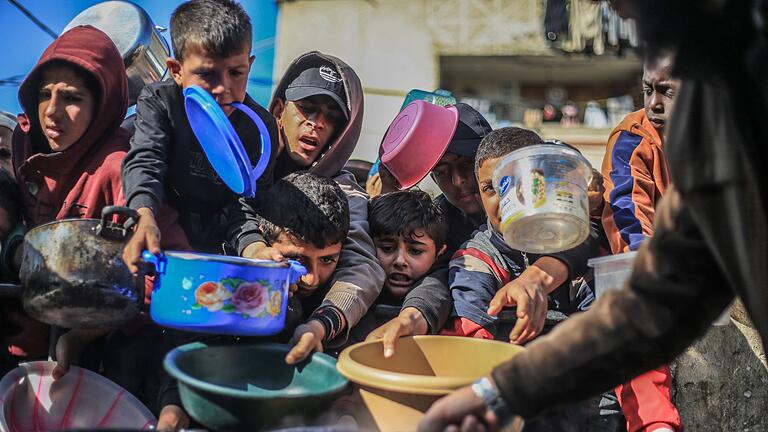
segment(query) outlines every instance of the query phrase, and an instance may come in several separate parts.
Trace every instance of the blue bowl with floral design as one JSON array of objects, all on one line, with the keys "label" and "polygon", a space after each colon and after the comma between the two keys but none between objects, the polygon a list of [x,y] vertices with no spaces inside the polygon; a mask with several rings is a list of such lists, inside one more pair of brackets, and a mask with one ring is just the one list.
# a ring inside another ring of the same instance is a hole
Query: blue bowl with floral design
[{"label": "blue bowl with floral design", "polygon": [[155,266],[155,279],[149,312],[153,320],[163,326],[194,332],[250,336],[266,336],[276,334],[283,330],[288,300],[289,286],[306,274],[306,269],[296,261],[279,262],[200,253],[167,251],[157,256],[145,251],[142,258]]}]

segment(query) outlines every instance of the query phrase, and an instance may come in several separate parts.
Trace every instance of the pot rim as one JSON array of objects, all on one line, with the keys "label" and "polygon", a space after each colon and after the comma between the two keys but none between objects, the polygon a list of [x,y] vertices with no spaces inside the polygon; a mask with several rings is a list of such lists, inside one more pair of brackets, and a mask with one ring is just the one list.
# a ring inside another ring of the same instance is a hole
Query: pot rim
[{"label": "pot rim", "polygon": [[[345,349],[339,356],[337,368],[341,374],[357,385],[393,392],[423,395],[437,396],[449,394],[453,391],[470,384],[480,377],[459,376],[449,377],[439,377],[388,371],[365,365],[352,359],[351,352],[357,349],[374,344],[382,344],[382,340],[374,340],[355,344]],[[477,339],[456,336],[436,335],[421,335],[406,337],[418,341],[438,338],[445,340],[477,341]],[[498,341],[482,340],[487,343],[501,344],[515,346],[508,343]],[[522,351],[522,347],[516,347]]]},{"label": "pot rim", "polygon": [[[324,391],[314,391],[309,394],[285,395],[258,395],[244,391],[210,383],[191,376],[178,367],[177,361],[180,356],[191,352],[209,348],[226,347],[240,347],[244,348],[256,346],[262,348],[288,353],[289,349],[287,345],[272,343],[234,344],[210,345],[200,342],[194,342],[173,349],[167,354],[162,364],[169,374],[183,385],[189,386],[197,391],[201,390],[222,396],[253,400],[281,399],[292,400],[297,400],[309,397],[323,397],[337,393],[350,383],[344,375],[339,383]],[[336,360],[324,353],[314,352],[304,363],[316,357],[318,361],[332,367]]]},{"label": "pot rim", "polygon": [[90,218],[65,218],[67,219],[56,220],[44,223],[45,224],[38,225],[28,230],[26,234],[39,230],[41,230],[46,227],[64,222],[84,223],[86,222],[99,224],[101,222],[100,219]]},{"label": "pot rim", "polygon": [[291,265],[289,260],[281,261],[276,261],[256,259],[225,255],[220,255],[197,252],[185,251],[161,251],[166,257],[187,261],[198,261],[213,262],[237,265],[242,265],[254,267],[279,268],[289,268]]}]

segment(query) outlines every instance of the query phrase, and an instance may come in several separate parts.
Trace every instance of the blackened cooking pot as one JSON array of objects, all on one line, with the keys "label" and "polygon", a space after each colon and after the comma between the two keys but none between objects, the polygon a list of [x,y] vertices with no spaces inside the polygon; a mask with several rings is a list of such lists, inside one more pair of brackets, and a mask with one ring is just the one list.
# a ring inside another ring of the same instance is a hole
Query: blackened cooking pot
[{"label": "blackened cooking pot", "polygon": [[[52,222],[34,228],[25,235],[20,280],[23,288],[22,299],[25,310],[31,317],[49,324],[70,328],[102,327],[119,325],[132,319],[138,314],[144,298],[144,275],[133,276],[122,260],[123,243],[128,235],[130,226],[137,217],[134,211],[123,207],[111,206],[103,209],[101,219],[70,219]],[[121,216],[129,218],[121,223],[113,222],[114,217]]]}]

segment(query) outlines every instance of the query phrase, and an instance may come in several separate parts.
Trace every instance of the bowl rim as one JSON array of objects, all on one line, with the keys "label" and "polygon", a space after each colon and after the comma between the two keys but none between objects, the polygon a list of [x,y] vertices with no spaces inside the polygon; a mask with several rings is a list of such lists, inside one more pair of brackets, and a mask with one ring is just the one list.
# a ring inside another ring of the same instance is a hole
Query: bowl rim
[{"label": "bowl rim", "polygon": [[[398,372],[385,371],[362,364],[352,359],[351,352],[362,347],[382,343],[381,339],[354,344],[341,352],[337,364],[337,368],[342,375],[356,384],[393,392],[435,396],[444,395],[462,387],[469,385],[481,377],[440,377],[428,376]],[[404,337],[400,339],[431,340],[439,338],[443,340],[448,338],[465,341],[478,339],[457,336],[437,335],[420,335]],[[512,346],[521,351],[523,347],[500,341],[483,339],[484,342]]]},{"label": "bowl rim", "polygon": [[[209,348],[244,347],[258,347],[288,353],[289,347],[283,344],[262,342],[250,343],[232,343],[208,344],[201,342],[194,342],[177,347],[170,351],[164,359],[163,364],[166,371],[182,385],[188,386],[197,390],[201,390],[224,396],[255,400],[278,399],[299,399],[309,397],[321,397],[333,394],[338,392],[348,385],[349,381],[343,374],[339,383],[326,390],[313,392],[309,394],[293,395],[257,395],[246,391],[218,385],[193,377],[180,369],[177,365],[177,359],[187,353]],[[321,361],[332,367],[336,361],[332,356],[318,352],[314,352],[305,360],[297,365],[305,363],[316,356]]]}]

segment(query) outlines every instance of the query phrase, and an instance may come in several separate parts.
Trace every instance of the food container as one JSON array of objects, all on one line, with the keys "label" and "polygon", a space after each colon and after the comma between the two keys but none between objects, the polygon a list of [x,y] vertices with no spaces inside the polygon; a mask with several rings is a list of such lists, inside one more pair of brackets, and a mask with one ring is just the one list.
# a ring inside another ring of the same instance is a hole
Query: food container
[{"label": "food container", "polygon": [[399,189],[407,189],[419,183],[437,164],[447,149],[458,124],[458,110],[452,106],[446,107],[438,106],[422,100],[415,100],[407,105],[390,124],[380,145],[379,155],[382,162],[397,180]]},{"label": "food container", "polygon": [[[101,219],[68,219],[47,223],[31,229],[24,238],[20,280],[23,288],[22,297],[24,308],[31,317],[42,322],[68,328],[116,326],[132,320],[138,315],[144,299],[145,283],[143,275],[135,276],[129,271],[122,258],[123,246],[131,219],[137,220],[135,211],[124,207],[108,206],[103,209]],[[112,223],[114,215],[123,215],[129,219],[123,223]]]},{"label": "food container", "polygon": [[54,381],[51,375],[56,362],[32,362],[22,364],[4,376],[0,382],[0,403],[2,407],[0,414],[0,432],[15,432],[84,429],[121,429],[144,430],[154,429],[156,419],[149,410],[131,394],[116,384],[95,373],[72,365],[69,372],[59,380]]},{"label": "food container", "polygon": [[160,33],[165,30],[155,25],[147,12],[137,5],[127,1],[112,0],[96,4],[82,11],[68,23],[63,32],[67,31],[77,26],[90,25],[100,30],[109,36],[122,56],[125,66],[128,79],[130,105],[134,104],[144,85],[162,80],[167,72],[166,60],[170,55],[168,44]]},{"label": "food container", "polygon": [[338,371],[356,385],[356,389],[367,410],[363,419],[369,414],[374,427],[382,431],[396,431],[415,430],[419,420],[434,401],[455,390],[468,385],[481,377],[489,374],[494,367],[522,351],[522,347],[507,343],[473,338],[446,336],[417,336],[401,338],[397,342],[395,356],[384,359],[382,341],[373,341],[356,344],[344,350],[339,357]]},{"label": "food container", "polygon": [[638,252],[628,252],[623,254],[612,255],[590,259],[588,265],[594,268],[595,284],[595,294],[598,298],[607,291],[622,289],[631,274],[634,260]]},{"label": "food container", "polygon": [[142,258],[155,266],[156,276],[150,309],[151,318],[160,325],[195,332],[251,336],[275,335],[284,328],[289,286],[297,281],[300,276],[306,274],[306,269],[295,261],[278,262],[199,253],[166,251],[158,256],[145,251]]},{"label": "food container", "polygon": [[290,348],[286,345],[270,344],[207,345],[198,342],[176,348],[165,357],[164,365],[169,374],[178,381],[181,399],[185,409],[191,417],[212,430],[221,431],[252,431],[307,424],[317,415],[323,413],[349,382],[336,371],[336,359],[321,353],[314,353],[305,361],[296,365],[287,365],[284,360]]},{"label": "food container", "polygon": [[588,187],[591,176],[591,164],[576,150],[565,145],[545,143],[525,147],[514,151],[499,161],[493,176],[493,183],[500,197],[501,232],[505,241],[513,249],[533,253],[552,253],[570,249],[582,243],[589,236]]}]

